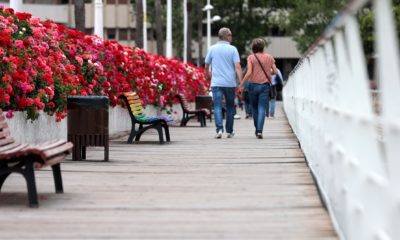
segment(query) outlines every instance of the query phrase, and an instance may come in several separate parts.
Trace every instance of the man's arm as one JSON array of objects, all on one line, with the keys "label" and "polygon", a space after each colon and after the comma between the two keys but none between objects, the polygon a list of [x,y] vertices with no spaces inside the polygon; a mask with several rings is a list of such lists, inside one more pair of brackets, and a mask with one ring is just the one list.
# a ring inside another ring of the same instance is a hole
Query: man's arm
[{"label": "man's arm", "polygon": [[210,79],[211,79],[210,64],[205,64],[205,70],[206,76]]},{"label": "man's arm", "polygon": [[244,88],[244,82],[247,81],[252,73],[252,66],[250,61],[248,59],[247,61],[247,70],[245,75],[240,83],[239,88],[239,92],[242,92]]},{"label": "man's arm", "polygon": [[240,84],[241,82],[242,84],[242,76],[243,78],[242,74],[242,70],[241,67],[240,62],[236,62],[238,63],[235,63],[235,67],[236,73]]}]

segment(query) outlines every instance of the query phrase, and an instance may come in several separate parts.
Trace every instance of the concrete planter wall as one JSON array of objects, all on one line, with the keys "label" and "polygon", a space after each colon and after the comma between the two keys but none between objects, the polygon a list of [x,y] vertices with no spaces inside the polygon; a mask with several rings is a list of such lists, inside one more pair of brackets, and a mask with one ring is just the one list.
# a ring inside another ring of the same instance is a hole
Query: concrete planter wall
[{"label": "concrete planter wall", "polygon": [[[7,119],[11,134],[18,142],[33,143],[42,142],[57,138],[58,139],[67,139],[67,117],[60,122],[56,122],[54,117],[52,117],[44,113],[41,113],[39,118],[33,122],[26,119],[26,114],[23,112],[14,112],[14,117],[11,119]],[[131,121],[127,110],[119,106],[109,108],[109,134],[112,135],[131,130]],[[146,106],[145,113],[150,116],[165,114],[165,111],[161,111],[160,108],[152,106]],[[173,115],[176,121],[179,122],[182,116],[182,111],[180,105],[174,105],[172,109],[174,113]]]}]

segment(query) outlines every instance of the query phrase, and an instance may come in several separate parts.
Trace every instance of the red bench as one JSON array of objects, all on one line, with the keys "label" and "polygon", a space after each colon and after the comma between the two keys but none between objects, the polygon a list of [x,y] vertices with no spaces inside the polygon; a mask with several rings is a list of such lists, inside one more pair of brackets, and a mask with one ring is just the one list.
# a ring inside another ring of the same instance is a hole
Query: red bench
[{"label": "red bench", "polygon": [[10,133],[1,109],[0,112],[0,191],[7,177],[12,173],[19,173],[23,175],[26,180],[30,207],[38,207],[38,199],[35,180],[34,169],[38,169],[47,166],[51,165],[55,184],[55,189],[56,193],[63,193],[63,187],[60,166],[60,162],[64,160],[67,155],[72,151],[73,144],[62,140],[55,140],[39,144],[23,144],[15,142]]}]

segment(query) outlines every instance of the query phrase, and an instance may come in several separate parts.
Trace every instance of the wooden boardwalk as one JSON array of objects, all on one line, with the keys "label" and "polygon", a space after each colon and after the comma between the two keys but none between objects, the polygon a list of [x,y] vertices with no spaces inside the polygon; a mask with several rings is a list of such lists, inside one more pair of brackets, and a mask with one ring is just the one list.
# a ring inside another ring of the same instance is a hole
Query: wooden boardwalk
[{"label": "wooden boardwalk", "polygon": [[[337,239],[328,214],[322,206],[316,188],[296,140],[280,107],[275,120],[267,120],[263,140],[255,139],[252,120],[242,118],[235,121],[236,136],[232,139],[227,139],[225,133],[223,139],[214,139],[215,131],[214,123],[208,123],[207,128],[193,127],[170,127],[172,142],[164,145],[145,141],[157,140],[156,133],[144,134],[142,143],[130,145],[125,143],[126,137],[112,141],[110,148],[110,162],[93,161],[77,162],[68,161],[62,164],[65,194],[54,194],[52,176],[49,170],[36,172],[40,205],[38,209],[27,208],[26,184],[20,175],[11,176],[6,182],[0,195],[0,239],[246,239]],[[88,159],[101,159],[103,155],[102,148],[92,148],[88,153]],[[189,126],[200,126],[195,122],[190,122]]]}]

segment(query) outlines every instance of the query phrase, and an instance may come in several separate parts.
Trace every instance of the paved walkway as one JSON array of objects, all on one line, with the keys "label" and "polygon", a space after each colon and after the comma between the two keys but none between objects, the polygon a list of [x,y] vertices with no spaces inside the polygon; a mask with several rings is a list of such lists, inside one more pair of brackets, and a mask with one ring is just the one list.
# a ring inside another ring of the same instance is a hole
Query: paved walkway
[{"label": "paved walkway", "polygon": [[[214,139],[214,123],[209,124],[206,128],[200,128],[197,122],[188,123],[191,127],[171,127],[172,142],[164,145],[148,142],[157,139],[155,133],[143,135],[143,142],[131,145],[125,144],[126,137],[111,142],[109,163],[94,160],[78,162],[67,161],[62,165],[65,194],[54,194],[51,172],[49,170],[37,172],[37,183],[41,206],[37,209],[27,209],[26,186],[22,177],[18,175],[11,176],[6,182],[3,191],[0,195],[0,239],[242,239],[246,240],[253,239],[337,239],[328,215],[321,205],[316,188],[305,162],[304,157],[280,107],[276,118],[267,122],[263,140],[255,139],[252,120],[242,118],[235,121],[236,136],[232,139]],[[88,153],[88,159],[101,159],[103,155],[102,148],[93,148]]]}]

